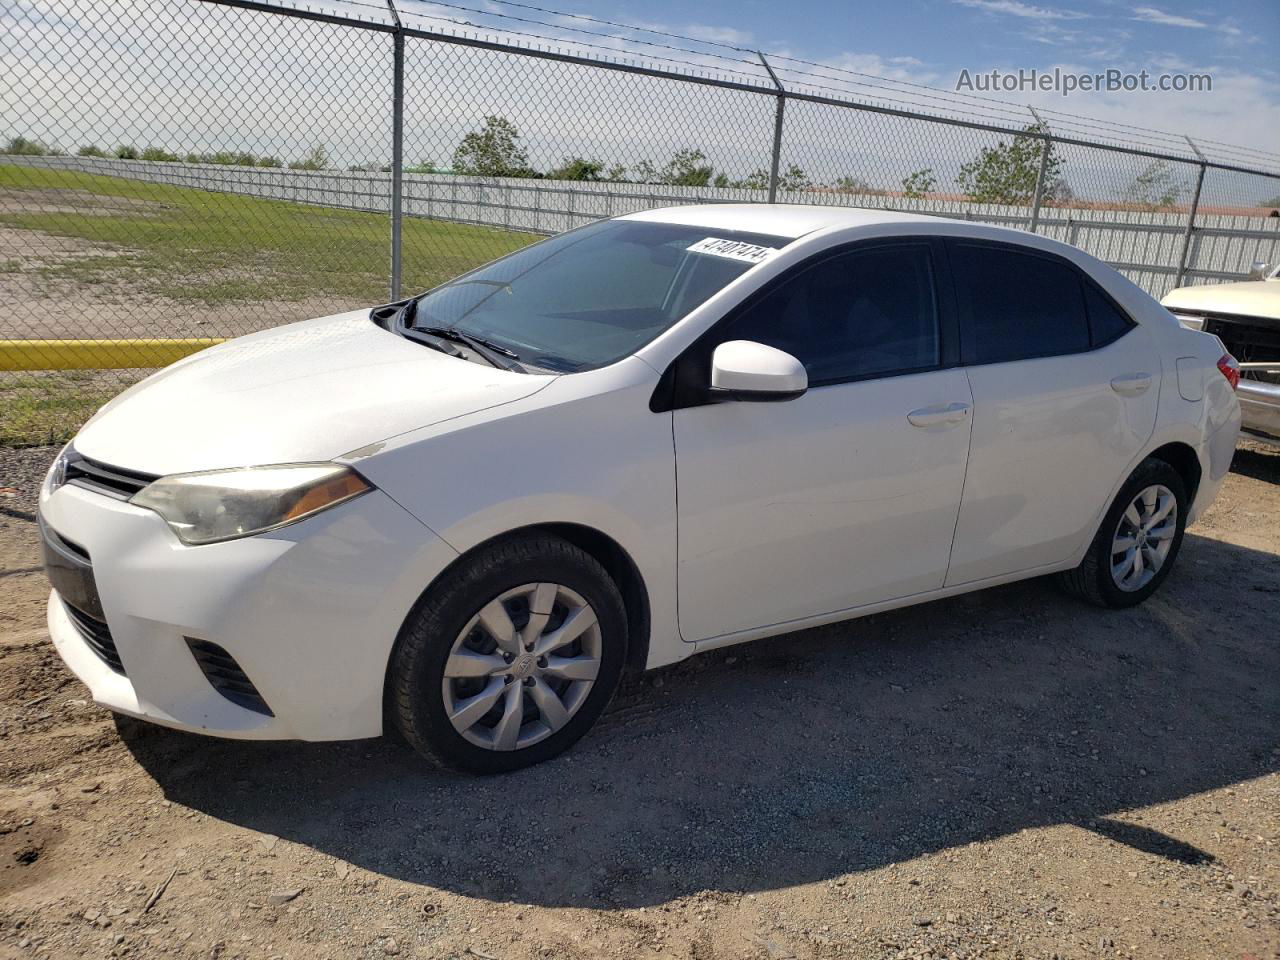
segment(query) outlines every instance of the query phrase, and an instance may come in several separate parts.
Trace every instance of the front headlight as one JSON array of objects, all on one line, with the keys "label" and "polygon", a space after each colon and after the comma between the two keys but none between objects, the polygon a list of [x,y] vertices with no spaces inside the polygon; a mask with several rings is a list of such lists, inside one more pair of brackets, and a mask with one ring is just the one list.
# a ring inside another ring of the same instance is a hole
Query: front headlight
[{"label": "front headlight", "polygon": [[45,477],[43,493],[46,497],[55,491],[65,483],[68,464],[78,457],[70,442],[62,448],[50,467]]},{"label": "front headlight", "polygon": [[154,510],[163,517],[183,543],[198,545],[244,537],[272,530],[303,519],[371,490],[372,486],[349,467],[331,463],[280,465],[171,475],[156,480],[131,498],[131,503]]}]

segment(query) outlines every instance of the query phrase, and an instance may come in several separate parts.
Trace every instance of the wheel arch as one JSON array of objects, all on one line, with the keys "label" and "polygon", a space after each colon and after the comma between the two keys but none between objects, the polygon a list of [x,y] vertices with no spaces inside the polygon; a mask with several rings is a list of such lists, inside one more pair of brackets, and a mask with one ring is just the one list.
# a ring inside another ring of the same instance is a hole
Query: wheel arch
[{"label": "wheel arch", "polygon": [[[512,538],[538,533],[554,535],[583,550],[599,562],[618,587],[623,599],[628,628],[627,668],[639,672],[645,668],[648,658],[651,618],[648,591],[640,570],[627,550],[612,537],[593,527],[571,522],[541,522],[505,531],[480,542],[459,554],[426,585],[405,617],[397,634],[397,644],[405,626],[437,584],[461,562]],[[389,673],[392,658],[389,654],[387,668]]]},{"label": "wheel arch", "polygon": [[1199,457],[1194,448],[1182,441],[1173,441],[1156,448],[1147,454],[1146,458],[1158,459],[1166,463],[1179,473],[1186,487],[1188,505],[1194,503],[1202,477],[1202,468]]}]

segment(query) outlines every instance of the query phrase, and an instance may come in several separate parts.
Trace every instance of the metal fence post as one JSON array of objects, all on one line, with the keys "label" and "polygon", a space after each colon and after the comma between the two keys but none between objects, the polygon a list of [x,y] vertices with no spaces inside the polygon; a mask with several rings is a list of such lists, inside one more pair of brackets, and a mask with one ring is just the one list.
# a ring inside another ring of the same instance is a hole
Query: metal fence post
[{"label": "metal fence post", "polygon": [[393,0],[386,0],[396,27],[393,37],[393,88],[392,121],[391,193],[390,200],[391,228],[390,301],[400,300],[402,281],[403,162],[403,127],[405,38],[398,12]]},{"label": "metal fence post", "polygon": [[762,52],[756,52],[778,91],[777,95],[770,170],[768,184],[768,203],[775,203],[779,180],[780,156],[784,122],[786,91]]},{"label": "metal fence post", "polygon": [[1045,138],[1041,140],[1041,155],[1033,195],[1032,208],[1028,228],[1029,232],[1035,233],[1037,229],[1043,197],[1048,158],[1051,150],[1051,144],[1048,127],[1034,108],[1028,107],[1036,121],[1036,125],[1041,128]]},{"label": "metal fence post", "polygon": [[1206,159],[1199,149],[1189,137],[1184,137],[1199,159],[1199,168],[1196,183],[1184,233],[1178,269],[1175,280],[1175,287],[1182,286],[1189,268],[1189,257],[1194,229],[1195,220],[1200,200],[1207,164]]}]

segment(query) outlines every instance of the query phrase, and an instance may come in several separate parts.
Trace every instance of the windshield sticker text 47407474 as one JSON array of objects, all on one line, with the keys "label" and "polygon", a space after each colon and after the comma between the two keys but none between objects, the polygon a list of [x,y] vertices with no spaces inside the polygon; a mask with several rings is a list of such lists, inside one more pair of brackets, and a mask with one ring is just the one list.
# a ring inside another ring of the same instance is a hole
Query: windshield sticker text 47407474
[{"label": "windshield sticker text 47407474", "polygon": [[696,242],[687,248],[688,252],[705,254],[753,263],[761,263],[776,252],[776,249],[740,241],[709,237]]}]

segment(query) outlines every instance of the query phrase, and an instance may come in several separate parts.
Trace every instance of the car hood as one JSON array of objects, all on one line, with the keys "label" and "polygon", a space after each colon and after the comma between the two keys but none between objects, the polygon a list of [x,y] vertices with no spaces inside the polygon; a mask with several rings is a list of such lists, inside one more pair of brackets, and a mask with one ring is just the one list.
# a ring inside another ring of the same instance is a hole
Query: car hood
[{"label": "car hood", "polygon": [[137,384],[101,408],[74,440],[77,451],[90,458],[143,473],[164,474],[251,465],[328,460],[389,437],[530,396],[556,378],[521,374],[455,358],[381,329],[364,310],[290,325],[239,338],[188,357]]},{"label": "car hood", "polygon": [[1280,321],[1280,280],[1263,280],[1216,284],[1209,284],[1178,288],[1169,292],[1161,301],[1166,308],[1175,311],[1179,309],[1196,312],[1216,313]]}]

